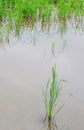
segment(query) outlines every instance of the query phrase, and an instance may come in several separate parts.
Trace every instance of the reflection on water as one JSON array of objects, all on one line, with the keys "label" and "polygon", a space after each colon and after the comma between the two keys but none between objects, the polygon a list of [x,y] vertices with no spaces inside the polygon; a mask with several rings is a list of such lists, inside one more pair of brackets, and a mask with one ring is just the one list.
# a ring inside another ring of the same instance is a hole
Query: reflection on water
[{"label": "reflection on water", "polygon": [[58,126],[56,122],[56,119],[54,118],[50,119],[52,120],[45,119],[43,123],[43,125],[41,129],[42,130],[62,130],[66,128],[66,126],[65,128],[66,124],[61,124],[61,126]]},{"label": "reflection on water", "polygon": [[[60,38],[60,34],[55,35],[51,36],[51,34],[48,35],[44,32],[40,32],[39,37],[35,32],[35,46],[32,45],[32,35],[29,31],[25,30],[19,40],[11,38],[10,42],[11,41],[9,45],[8,45],[4,43],[4,48],[6,49],[0,49],[0,130],[29,130],[27,129],[34,130],[41,130],[43,123],[39,120],[41,119],[42,120],[45,115],[44,105],[42,99],[42,91],[43,87],[45,87],[47,79],[50,77],[52,65],[56,62],[57,74],[58,72],[58,77],[66,80],[72,82],[69,84],[63,84],[63,92],[59,99],[59,100],[56,107],[54,111],[58,110],[60,104],[64,104],[64,107],[56,117],[56,119],[53,123],[47,122],[45,128],[46,129],[50,130],[55,129],[57,129],[56,125],[57,123],[58,129],[59,130],[83,130],[84,128],[84,72],[84,36],[79,34],[73,35],[73,30],[70,30],[63,38],[65,39]],[[73,93],[74,97],[67,96],[68,91],[72,93]]]},{"label": "reflection on water", "polygon": [[57,125],[55,121],[53,120],[45,120],[44,125],[42,128],[42,130],[60,130]]}]

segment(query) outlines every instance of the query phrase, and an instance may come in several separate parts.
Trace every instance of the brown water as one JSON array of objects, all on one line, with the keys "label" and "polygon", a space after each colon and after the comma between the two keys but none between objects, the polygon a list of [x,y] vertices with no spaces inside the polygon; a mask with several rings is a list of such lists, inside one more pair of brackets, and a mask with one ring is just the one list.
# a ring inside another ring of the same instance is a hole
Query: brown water
[{"label": "brown water", "polygon": [[[11,44],[9,45],[4,45],[0,50],[0,130],[42,130],[47,129],[44,125],[43,119],[45,118],[45,110],[43,102],[42,91],[43,87],[44,89],[46,85],[46,83],[51,74],[51,69],[53,64],[56,64],[57,71],[58,75],[58,77],[70,81],[70,83],[63,83],[63,86],[62,95],[59,99],[57,104],[60,105],[60,104],[64,104],[64,108],[62,110],[56,117],[56,123],[59,129],[60,130],[84,130],[84,36],[77,33],[78,34],[74,34],[70,32],[68,32],[62,40],[59,35],[50,35],[52,34],[46,35],[45,33],[41,33],[39,37],[36,33],[32,42],[32,35],[29,35],[29,32],[25,31],[22,36],[20,40],[18,42],[16,41],[11,40]],[[53,57],[52,50],[52,43],[56,43],[56,47],[54,49],[54,55]],[[71,92],[74,96],[69,96],[67,92]],[[64,44],[65,42],[66,40],[66,44]]]}]

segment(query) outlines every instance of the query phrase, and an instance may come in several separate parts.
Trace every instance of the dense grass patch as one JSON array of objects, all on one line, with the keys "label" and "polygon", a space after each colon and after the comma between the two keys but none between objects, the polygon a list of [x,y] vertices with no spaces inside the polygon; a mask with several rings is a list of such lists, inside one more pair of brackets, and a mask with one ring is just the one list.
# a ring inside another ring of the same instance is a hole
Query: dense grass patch
[{"label": "dense grass patch", "polygon": [[[25,25],[33,27],[36,22],[39,21],[41,22],[42,26],[43,27],[48,25],[48,22],[53,21],[52,24],[55,22],[60,26],[58,27],[62,29],[66,28],[67,24],[67,21],[69,21],[73,18],[76,24],[76,27],[80,27],[77,25],[80,25],[80,19],[82,22],[82,18],[84,15],[84,0],[0,0],[0,34],[2,34],[2,27],[5,32],[10,33],[13,29],[16,30],[17,34],[20,32],[22,26],[23,28]],[[81,26],[83,27],[82,24]]]}]

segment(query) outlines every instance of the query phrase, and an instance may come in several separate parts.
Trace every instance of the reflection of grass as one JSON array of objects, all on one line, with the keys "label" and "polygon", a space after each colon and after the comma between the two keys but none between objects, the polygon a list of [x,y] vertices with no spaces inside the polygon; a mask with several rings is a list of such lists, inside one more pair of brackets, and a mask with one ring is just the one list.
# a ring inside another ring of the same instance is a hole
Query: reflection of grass
[{"label": "reflection of grass", "polygon": [[[57,24],[58,22],[59,28],[61,31],[61,33],[64,29],[64,32],[67,28],[66,29],[67,23],[67,18],[68,20],[73,16],[75,16],[77,22],[76,23],[76,28],[80,23],[78,19],[82,18],[80,17],[83,16],[84,16],[84,0],[0,0],[0,27],[3,26],[4,26],[4,29],[8,32],[6,33],[10,33],[10,29],[11,30],[14,28],[16,31],[17,36],[18,34],[18,32],[21,31],[22,27],[21,29],[22,25],[24,27],[26,22],[26,25],[33,27],[35,22],[37,22],[39,19],[41,22],[43,27],[47,26],[47,27],[51,26],[52,24],[50,22],[51,19],[52,13],[54,16],[52,18],[56,18],[53,21],[54,24],[55,20]],[[5,27],[3,24],[5,21]],[[49,26],[48,25],[49,22]]]},{"label": "reflection of grass", "polygon": [[55,56],[55,42],[53,42],[52,45],[52,55]]},{"label": "reflection of grass", "polygon": [[[54,107],[59,96],[60,96],[62,87],[61,86],[61,80],[58,81],[56,71],[55,65],[53,68],[52,66],[52,81],[50,85],[50,89],[49,86],[49,82],[50,84],[49,79],[47,83],[46,89],[44,92],[43,90],[44,100],[46,111],[46,115],[49,121],[50,120],[52,119],[53,111]],[[58,112],[62,109],[63,105],[56,111]]]}]

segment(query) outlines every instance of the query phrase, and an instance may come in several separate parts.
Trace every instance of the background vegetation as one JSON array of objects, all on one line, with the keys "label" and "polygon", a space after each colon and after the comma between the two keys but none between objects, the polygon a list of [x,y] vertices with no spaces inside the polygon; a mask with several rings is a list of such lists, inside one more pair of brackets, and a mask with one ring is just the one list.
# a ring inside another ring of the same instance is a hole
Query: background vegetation
[{"label": "background vegetation", "polygon": [[[49,25],[49,27],[53,24],[55,23],[58,24],[60,30],[68,28],[67,27],[67,22],[71,22],[73,26],[73,20],[75,24],[74,24],[76,28],[80,28],[81,27],[83,31],[83,25],[84,7],[84,0],[0,0],[0,34],[2,35],[6,32],[8,34],[13,30],[15,30],[16,34],[18,34],[23,26],[24,29],[24,26],[33,27],[34,27],[35,23],[37,23],[39,21],[41,23],[42,27],[43,28]],[[52,23],[49,22],[52,21]]]}]

